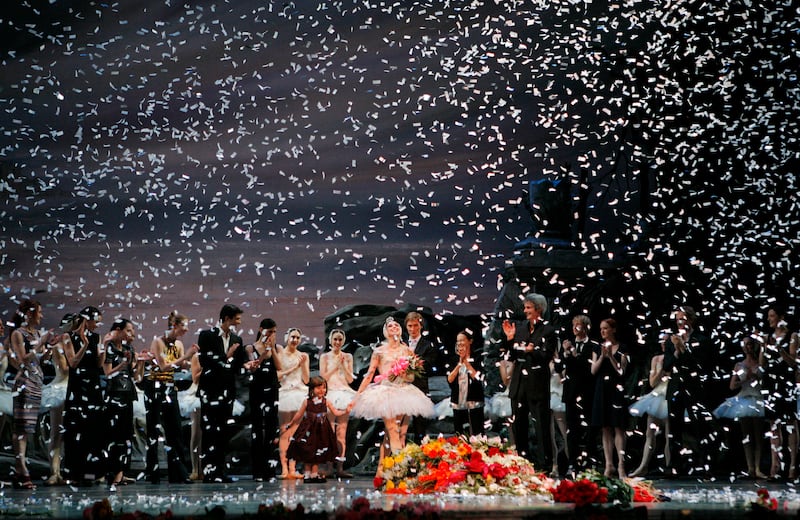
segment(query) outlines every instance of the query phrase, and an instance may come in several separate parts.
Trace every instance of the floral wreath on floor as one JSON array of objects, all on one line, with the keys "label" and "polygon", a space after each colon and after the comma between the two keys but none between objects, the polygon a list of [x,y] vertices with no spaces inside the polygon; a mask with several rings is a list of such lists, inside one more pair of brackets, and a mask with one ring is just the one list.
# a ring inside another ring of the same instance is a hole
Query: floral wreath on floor
[{"label": "floral wreath on floor", "polygon": [[540,495],[558,502],[573,502],[577,505],[610,503],[624,505],[633,502],[651,502],[657,500],[658,495],[648,482],[636,481],[625,481],[605,477],[594,471],[583,472],[574,480],[555,481],[536,469],[531,462],[520,456],[498,437],[477,436],[441,437],[424,439],[421,445],[410,443],[400,451],[383,459],[380,474],[373,482],[376,489],[390,494],[421,494],[438,492],[473,495]]}]

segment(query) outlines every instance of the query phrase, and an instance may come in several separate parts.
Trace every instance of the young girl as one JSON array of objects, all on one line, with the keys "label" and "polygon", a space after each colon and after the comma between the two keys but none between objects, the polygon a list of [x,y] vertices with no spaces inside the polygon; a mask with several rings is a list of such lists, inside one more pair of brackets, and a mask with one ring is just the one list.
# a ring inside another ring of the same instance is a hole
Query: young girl
[{"label": "young girl", "polygon": [[337,410],[331,403],[326,400],[327,384],[324,378],[316,376],[310,379],[308,385],[308,398],[302,403],[300,408],[289,423],[283,426],[283,431],[288,431],[295,425],[299,423],[287,451],[287,458],[304,463],[304,482],[322,483],[327,480],[319,474],[319,464],[334,462],[338,454],[337,441],[331,424],[327,416],[328,412],[338,417],[349,413],[353,406],[352,401],[345,410]]}]

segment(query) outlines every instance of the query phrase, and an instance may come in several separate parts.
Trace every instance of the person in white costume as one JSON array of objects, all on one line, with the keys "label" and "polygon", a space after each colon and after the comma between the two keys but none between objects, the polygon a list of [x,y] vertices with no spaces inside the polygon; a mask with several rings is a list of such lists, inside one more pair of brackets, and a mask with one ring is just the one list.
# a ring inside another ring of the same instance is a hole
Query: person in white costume
[{"label": "person in white costume", "polygon": [[[403,358],[410,358],[415,355],[408,346],[401,341],[402,326],[390,316],[384,324],[383,333],[386,339],[373,352],[369,368],[358,390],[352,415],[367,419],[383,419],[388,441],[388,448],[393,453],[399,451],[405,446],[406,434],[411,416],[434,417],[434,403],[420,390],[412,384],[413,375],[408,374],[395,378],[391,377],[393,366]],[[385,445],[381,451],[381,461],[385,453]],[[378,473],[382,468],[379,462]]]}]

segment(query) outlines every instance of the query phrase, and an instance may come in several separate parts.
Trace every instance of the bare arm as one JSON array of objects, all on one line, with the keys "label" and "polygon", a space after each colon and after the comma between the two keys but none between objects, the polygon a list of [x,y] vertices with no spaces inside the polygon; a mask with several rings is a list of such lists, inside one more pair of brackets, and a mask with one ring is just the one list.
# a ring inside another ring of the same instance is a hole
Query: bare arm
[{"label": "bare arm", "polygon": [[380,360],[380,355],[377,351],[373,353],[368,371],[365,376],[360,385],[358,391],[360,393],[371,383],[374,377],[378,367]]},{"label": "bare arm", "polygon": [[593,352],[592,355],[591,371],[592,375],[596,375],[601,365],[603,360],[603,356]]},{"label": "bare arm", "polygon": [[742,363],[737,363],[735,366],[730,379],[729,386],[730,390],[735,390],[741,387],[743,383],[743,376],[746,377],[748,368]]},{"label": "bare arm", "polygon": [[126,357],[117,365],[113,367],[111,363],[103,363],[103,369],[106,376],[110,376],[111,374],[119,372],[125,369],[130,363],[129,354],[126,353]]},{"label": "bare arm", "polygon": [[320,375],[327,381],[329,381],[335,370],[332,365],[335,364],[332,362],[333,354],[330,352],[326,352],[321,356],[320,361]]},{"label": "bare arm", "polygon": [[65,346],[64,351],[68,365],[72,368],[77,367],[86,352],[89,343],[82,337],[83,341],[81,346],[76,353],[73,342],[69,336],[65,334],[64,344]]},{"label": "bare arm", "polygon": [[661,382],[664,375],[662,363],[663,363],[663,355],[657,355],[652,358],[651,363],[651,368],[649,376],[649,382],[651,387],[654,388]]},{"label": "bare arm", "polygon": [[21,332],[14,330],[11,335],[11,352],[9,358],[13,367],[19,369],[27,363],[29,362],[30,355],[34,353],[27,353],[25,349],[24,338]]},{"label": "bare arm", "polygon": [[300,362],[302,373],[301,377],[304,384],[308,383],[310,376],[310,362],[308,354],[303,353],[301,356],[301,360]]}]

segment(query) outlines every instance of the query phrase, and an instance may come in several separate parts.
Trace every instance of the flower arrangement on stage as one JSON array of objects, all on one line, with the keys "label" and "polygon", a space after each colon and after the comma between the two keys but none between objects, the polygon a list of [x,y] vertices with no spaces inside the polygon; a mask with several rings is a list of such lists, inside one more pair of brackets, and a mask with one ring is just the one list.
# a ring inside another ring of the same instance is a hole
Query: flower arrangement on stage
[{"label": "flower arrangement on stage", "polygon": [[392,382],[405,381],[413,381],[414,378],[419,377],[424,374],[423,360],[414,354],[398,358],[393,364],[388,374],[382,374],[375,377],[375,382],[379,383],[386,379]]},{"label": "flower arrangement on stage", "polygon": [[518,495],[549,494],[554,482],[540,472],[536,471],[530,462],[517,455],[498,438],[489,438],[485,436],[473,436],[468,439],[464,437],[454,437],[430,439],[426,438],[420,446],[409,442],[403,450],[382,459],[381,476],[375,478],[374,483],[375,488],[389,493],[410,494],[441,492],[476,495],[494,495],[509,494]]}]

